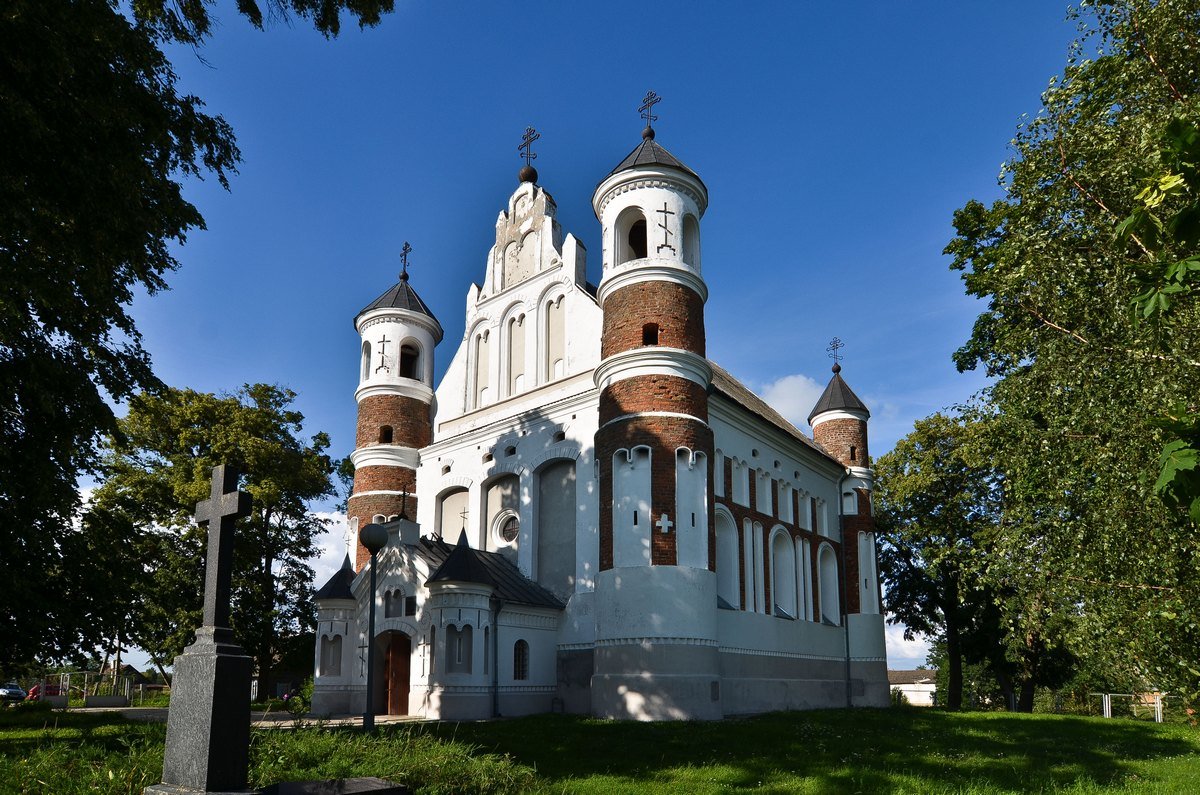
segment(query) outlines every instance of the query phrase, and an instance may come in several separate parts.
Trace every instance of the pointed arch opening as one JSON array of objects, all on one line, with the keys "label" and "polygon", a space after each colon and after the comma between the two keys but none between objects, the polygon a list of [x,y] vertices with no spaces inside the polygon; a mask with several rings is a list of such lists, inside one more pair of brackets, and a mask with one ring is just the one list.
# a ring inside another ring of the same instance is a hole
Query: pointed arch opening
[{"label": "pointed arch opening", "polygon": [[818,553],[819,601],[821,623],[836,626],[841,624],[841,610],[838,583],[838,570],[836,556],[832,547],[827,544],[822,544]]},{"label": "pointed arch opening", "polygon": [[360,380],[365,381],[370,377],[370,366],[372,349],[370,341],[364,341],[362,345],[361,370]]}]

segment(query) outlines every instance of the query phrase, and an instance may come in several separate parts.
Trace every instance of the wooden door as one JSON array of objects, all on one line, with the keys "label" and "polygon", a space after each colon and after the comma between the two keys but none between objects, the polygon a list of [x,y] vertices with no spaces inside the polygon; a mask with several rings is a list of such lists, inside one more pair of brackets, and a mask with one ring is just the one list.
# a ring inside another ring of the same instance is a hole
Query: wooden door
[{"label": "wooden door", "polygon": [[386,665],[387,715],[408,715],[411,644],[409,636],[399,632],[390,634]]}]

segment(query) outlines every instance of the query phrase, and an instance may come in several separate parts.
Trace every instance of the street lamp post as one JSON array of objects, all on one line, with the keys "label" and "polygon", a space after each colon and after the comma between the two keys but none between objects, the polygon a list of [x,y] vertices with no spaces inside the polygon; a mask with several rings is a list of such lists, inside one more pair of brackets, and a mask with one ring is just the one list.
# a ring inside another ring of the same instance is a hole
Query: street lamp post
[{"label": "street lamp post", "polygon": [[370,552],[370,590],[368,623],[366,701],[363,717],[363,727],[365,731],[373,731],[375,722],[374,699],[375,657],[375,614],[376,592],[376,555],[387,544],[388,532],[382,525],[371,523],[360,529],[359,541]]}]

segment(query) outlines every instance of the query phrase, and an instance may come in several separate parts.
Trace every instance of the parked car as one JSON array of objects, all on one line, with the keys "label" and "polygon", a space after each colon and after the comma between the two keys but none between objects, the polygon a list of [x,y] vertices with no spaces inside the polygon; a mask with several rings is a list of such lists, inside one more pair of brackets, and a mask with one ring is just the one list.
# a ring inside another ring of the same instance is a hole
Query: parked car
[{"label": "parked car", "polygon": [[13,681],[0,686],[0,702],[18,702],[23,701],[26,697],[26,691]]}]

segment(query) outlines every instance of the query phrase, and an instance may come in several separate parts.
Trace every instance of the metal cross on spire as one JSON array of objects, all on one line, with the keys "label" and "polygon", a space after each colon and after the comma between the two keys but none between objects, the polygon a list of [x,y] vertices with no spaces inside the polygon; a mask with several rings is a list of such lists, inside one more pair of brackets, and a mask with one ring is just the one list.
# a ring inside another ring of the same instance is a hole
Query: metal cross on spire
[{"label": "metal cross on spire", "polygon": [[841,369],[840,362],[843,357],[840,353],[840,349],[844,347],[844,343],[836,335],[831,341],[829,345],[826,349],[830,358],[834,359],[835,363],[832,368],[834,373],[839,373]]},{"label": "metal cross on spire", "polygon": [[520,156],[524,158],[527,166],[530,166],[532,160],[537,158],[537,154],[532,151],[532,143],[540,138],[540,134],[532,126],[528,126],[523,135],[522,142],[518,148]]},{"label": "metal cross on spire", "polygon": [[652,110],[654,105],[662,101],[661,97],[657,95],[654,91],[650,90],[643,99],[639,109],[641,118],[645,119],[648,127],[652,127],[652,123],[658,119],[658,116],[653,114]]},{"label": "metal cross on spire", "polygon": [[399,278],[403,281],[408,281],[408,256],[411,252],[412,248],[408,241],[405,241],[402,247],[400,254],[402,265],[402,271]]}]

